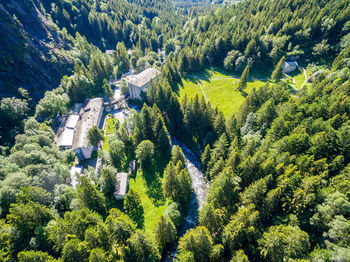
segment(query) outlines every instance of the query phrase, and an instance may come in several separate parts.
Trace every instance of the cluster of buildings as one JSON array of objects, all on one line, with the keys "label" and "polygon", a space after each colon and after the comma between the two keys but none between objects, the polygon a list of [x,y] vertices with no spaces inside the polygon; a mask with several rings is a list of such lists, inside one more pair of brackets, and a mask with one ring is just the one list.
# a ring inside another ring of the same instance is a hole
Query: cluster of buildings
[{"label": "cluster of buildings", "polygon": [[61,134],[57,134],[57,139],[56,141],[60,149],[63,150],[72,149],[76,155],[79,160],[83,160],[90,159],[93,151],[93,146],[89,144],[88,137],[88,131],[94,126],[100,127],[100,125],[103,113],[103,98],[95,98],[87,101],[83,104],[75,104],[71,114],[65,124],[61,129]]},{"label": "cluster of buildings", "polygon": [[[61,150],[73,150],[79,161],[82,161],[90,159],[94,150],[93,146],[89,144],[88,135],[89,130],[94,126],[101,127],[103,117],[104,107],[103,98],[95,98],[84,101],[84,103],[76,104],[74,105],[70,115],[68,117],[63,123],[56,135],[55,141]],[[142,98],[141,93],[146,92],[151,80],[160,75],[160,71],[154,68],[149,68],[136,75],[132,75],[127,77],[128,86],[130,98],[134,100],[141,100]],[[129,173],[116,173],[116,184],[114,196],[118,199],[123,199],[127,193],[128,183],[128,177],[136,168],[136,161],[130,161]],[[74,166],[71,170],[71,179],[70,183],[74,188],[79,182],[77,174],[82,174],[82,167]]]}]

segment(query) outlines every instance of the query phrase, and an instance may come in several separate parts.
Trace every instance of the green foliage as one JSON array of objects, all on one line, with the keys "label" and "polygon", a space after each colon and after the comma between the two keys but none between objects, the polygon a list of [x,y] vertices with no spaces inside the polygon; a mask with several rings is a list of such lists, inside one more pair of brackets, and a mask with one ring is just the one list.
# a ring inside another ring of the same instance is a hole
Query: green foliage
[{"label": "green foliage", "polygon": [[164,171],[163,178],[163,188],[164,196],[171,199],[175,202],[177,202],[183,207],[181,208],[186,208],[188,202],[190,198],[192,190],[191,185],[191,180],[188,172],[186,168],[184,170],[182,167],[182,163],[179,161],[176,167],[171,160],[168,165]]},{"label": "green foliage", "polygon": [[216,236],[221,232],[223,223],[222,213],[221,213],[220,209],[214,209],[213,204],[206,204],[199,212],[199,220],[198,218],[199,225],[203,226],[207,228],[211,234],[211,236],[215,237]]},{"label": "green foliage", "polygon": [[245,244],[251,240],[257,238],[259,235],[259,212],[255,210],[255,206],[251,203],[249,206],[240,208],[231,218],[229,222],[225,227],[222,234],[223,242],[224,246],[229,250],[235,250],[244,247]]},{"label": "green foliage", "polygon": [[182,214],[180,205],[176,202],[174,202],[168,206],[164,213],[164,215],[172,221],[176,227],[180,226],[183,220],[183,216]]},{"label": "green foliage", "polygon": [[162,251],[166,245],[171,243],[175,241],[177,232],[175,226],[171,220],[164,216],[161,216],[154,228],[154,235],[156,239],[160,249]]},{"label": "green foliage", "polygon": [[78,196],[79,206],[82,208],[87,208],[97,212],[98,213],[102,215],[106,215],[106,207],[105,198],[102,193],[97,190],[96,186],[93,185],[89,179],[84,176],[80,176],[80,183],[77,190],[78,192]]},{"label": "green foliage", "polygon": [[100,178],[100,185],[102,192],[106,195],[111,195],[113,194],[115,190],[116,176],[116,171],[113,167],[109,166],[107,166],[102,168]]},{"label": "green foliage", "polygon": [[36,115],[42,117],[54,117],[58,114],[64,114],[67,112],[67,108],[69,101],[70,101],[68,96],[64,91],[63,89],[59,88],[52,91],[49,91],[45,92],[44,98],[42,98],[36,106]]},{"label": "green foliage", "polygon": [[283,66],[285,62],[285,57],[282,57],[277,64],[273,72],[272,71],[271,79],[274,79],[272,80],[277,81],[281,79],[283,75]]},{"label": "green foliage", "polygon": [[249,260],[247,256],[244,252],[243,250],[239,250],[235,252],[234,251],[234,256],[232,257],[231,262],[249,262]]},{"label": "green foliage", "polygon": [[[194,261],[209,261],[212,248],[212,240],[208,230],[204,227],[200,226],[196,228],[188,231],[180,238],[179,243],[179,256],[183,253],[190,252],[193,254]],[[184,260],[187,261],[189,260]]]},{"label": "green foliage", "polygon": [[135,150],[137,160],[142,167],[143,168],[147,170],[150,169],[150,165],[152,164],[152,160],[154,155],[154,146],[152,142],[148,140],[144,140],[138,145],[136,151]]},{"label": "green foliage", "polygon": [[97,126],[93,126],[88,132],[88,140],[90,145],[97,146],[100,142],[104,140],[104,136],[102,131],[98,129],[98,127]]},{"label": "green foliage", "polygon": [[249,65],[247,65],[244,70],[241,76],[239,84],[239,89],[241,92],[247,87],[247,83],[249,75]]},{"label": "green foliage", "polygon": [[135,192],[131,189],[130,189],[125,197],[124,202],[124,208],[126,212],[133,220],[137,225],[138,228],[143,228],[144,217],[143,216],[144,211],[142,206],[141,203],[140,196]]},{"label": "green foliage", "polygon": [[160,256],[157,250],[153,244],[142,232],[138,231],[135,232],[127,241],[123,257],[126,262],[151,262],[160,261]]},{"label": "green foliage", "polygon": [[262,256],[272,261],[280,261],[288,259],[294,259],[303,257],[307,251],[309,247],[309,237],[307,233],[303,231],[298,227],[292,226],[279,225],[270,227],[268,231],[263,234],[262,238],[258,240]]},{"label": "green foliage", "polygon": [[18,261],[21,262],[51,262],[58,261],[55,259],[47,253],[40,251],[35,251],[31,250],[29,251],[23,251],[19,253],[18,254]]},{"label": "green foliage", "polygon": [[15,228],[23,239],[24,240],[28,240],[28,238],[32,237],[36,231],[37,228],[45,226],[52,218],[53,220],[53,215],[48,208],[40,204],[35,202],[30,201],[25,204],[20,203],[18,204],[11,204],[9,212],[7,219],[11,225]]}]

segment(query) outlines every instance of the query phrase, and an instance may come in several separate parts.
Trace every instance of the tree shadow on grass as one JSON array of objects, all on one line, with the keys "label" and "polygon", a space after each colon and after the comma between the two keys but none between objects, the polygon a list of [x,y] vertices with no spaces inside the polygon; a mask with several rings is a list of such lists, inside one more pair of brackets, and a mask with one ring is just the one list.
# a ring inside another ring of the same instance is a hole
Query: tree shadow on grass
[{"label": "tree shadow on grass", "polygon": [[166,200],[163,194],[162,185],[162,181],[160,176],[158,172],[147,170],[149,171],[143,171],[143,175],[146,181],[147,187],[147,194],[152,201],[155,206],[157,207],[164,204]]}]

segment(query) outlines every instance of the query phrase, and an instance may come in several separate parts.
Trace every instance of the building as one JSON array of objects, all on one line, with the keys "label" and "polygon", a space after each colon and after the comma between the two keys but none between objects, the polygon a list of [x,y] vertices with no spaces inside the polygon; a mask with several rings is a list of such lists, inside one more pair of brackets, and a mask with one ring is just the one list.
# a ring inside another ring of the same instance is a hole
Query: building
[{"label": "building", "polygon": [[81,108],[79,115],[79,119],[77,122],[74,132],[72,147],[77,157],[81,160],[90,159],[93,151],[93,146],[89,145],[88,136],[88,131],[94,126],[99,126],[102,118],[103,110],[103,102],[102,98],[95,98],[88,101],[86,105]]},{"label": "building", "polygon": [[65,125],[62,133],[60,136],[60,138],[58,144],[59,148],[62,150],[72,149],[74,135],[74,131],[76,126],[79,119],[79,115],[70,115]]},{"label": "building", "polygon": [[106,50],[106,54],[110,56],[113,56],[114,52],[114,50]]},{"label": "building", "polygon": [[149,85],[150,81],[156,77],[160,74],[160,71],[154,68],[149,68],[136,75],[129,77],[127,81],[128,82],[128,86],[129,92],[131,99],[137,100],[141,100],[141,96],[142,92],[146,92]]},{"label": "building", "polygon": [[120,199],[124,199],[127,192],[128,186],[128,173],[117,173],[116,178],[115,190],[114,194],[115,198],[119,200]]},{"label": "building", "polygon": [[297,62],[295,61],[286,61],[283,66],[283,72],[286,73],[290,73],[296,70],[298,66]]},{"label": "building", "polygon": [[314,74],[309,77],[308,81],[309,83],[313,83],[320,74],[324,72],[321,70],[314,73]]}]

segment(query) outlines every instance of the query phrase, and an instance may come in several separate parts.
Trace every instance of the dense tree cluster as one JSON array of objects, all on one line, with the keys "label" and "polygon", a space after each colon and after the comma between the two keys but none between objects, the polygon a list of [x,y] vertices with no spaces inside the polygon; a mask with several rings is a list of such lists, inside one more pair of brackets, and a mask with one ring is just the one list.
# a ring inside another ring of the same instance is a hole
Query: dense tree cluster
[{"label": "dense tree cluster", "polygon": [[[197,71],[206,66],[223,66],[228,70],[242,72],[246,65],[255,68],[260,68],[265,70],[268,66],[273,68],[282,57],[300,56],[304,59],[310,59],[327,63],[333,60],[335,55],[348,46],[350,29],[348,23],[350,16],[349,6],[347,0],[337,1],[294,1],[285,0],[281,1],[270,1],[266,3],[262,1],[248,1],[211,11],[207,15],[195,17],[187,26],[181,38],[178,44],[173,44],[183,46],[180,52],[175,53],[180,74]],[[172,47],[169,51],[176,51]]]},{"label": "dense tree cluster", "polygon": [[[1,134],[15,141],[11,149],[2,145],[0,149],[0,261],[161,261],[161,254],[178,240],[177,260],[185,261],[348,261],[350,257],[350,163],[350,90],[349,3],[345,0],[334,1],[300,0],[243,1],[237,4],[213,10],[202,16],[196,16],[195,8],[188,12],[189,19],[177,12],[169,1],[79,0],[49,0],[40,7],[50,23],[56,24],[69,47],[63,52],[75,65],[72,75],[63,77],[58,88],[47,92],[36,106],[35,115],[38,119],[28,118],[32,113],[30,93],[19,87],[17,97],[2,99],[0,107]],[[96,146],[104,139],[104,147],[98,152],[102,165],[101,170],[87,169],[78,178],[77,188],[70,187],[70,168],[75,158],[71,149],[62,153],[54,143],[54,134],[50,127],[58,115],[67,113],[72,104],[92,97],[104,96],[110,100],[113,95],[109,80],[117,78],[130,69],[142,70],[151,66],[161,67],[161,76],[151,83],[139,114],[133,109],[123,123],[113,119],[112,135],[104,136],[96,126],[89,131],[89,144]],[[221,66],[241,74],[240,89],[244,93],[250,72],[259,68],[274,67],[271,77],[274,82],[252,90],[247,96],[239,114],[226,119],[224,114],[200,97],[178,99],[176,92],[182,79],[208,66]],[[130,189],[122,203],[115,200],[116,173],[128,170],[130,160],[137,160],[137,176],[153,181],[148,194],[156,187],[167,208],[154,225],[151,238],[145,231],[145,212],[140,192]],[[198,212],[198,226],[186,232],[178,239],[178,230],[183,222],[192,193],[191,178],[186,166],[186,158],[179,146],[172,146],[170,133],[181,139],[200,157],[202,168],[209,183],[206,201]],[[298,55],[329,66],[312,85],[292,94],[280,80],[285,59]],[[115,49],[110,56],[99,50]]]},{"label": "dense tree cluster", "polygon": [[[223,245],[225,258],[235,261],[280,261],[294,259],[302,259],[316,261],[349,260],[348,240],[349,232],[349,200],[348,196],[349,182],[347,174],[349,170],[349,105],[348,96],[350,76],[345,61],[349,56],[346,49],[335,60],[333,68],[339,68],[323,74],[312,87],[306,88],[294,97],[282,90],[282,86],[272,87],[266,86],[249,94],[238,118],[236,132],[225,133],[212,144],[207,145],[202,155],[203,166],[207,171],[207,175],[212,182],[207,197],[207,203],[199,213],[199,225],[207,228],[214,244]],[[182,248],[180,256],[187,259],[198,256],[197,251]],[[187,233],[181,243],[193,233]],[[227,134],[234,136],[229,143]],[[209,244],[201,243],[203,249]]]}]

